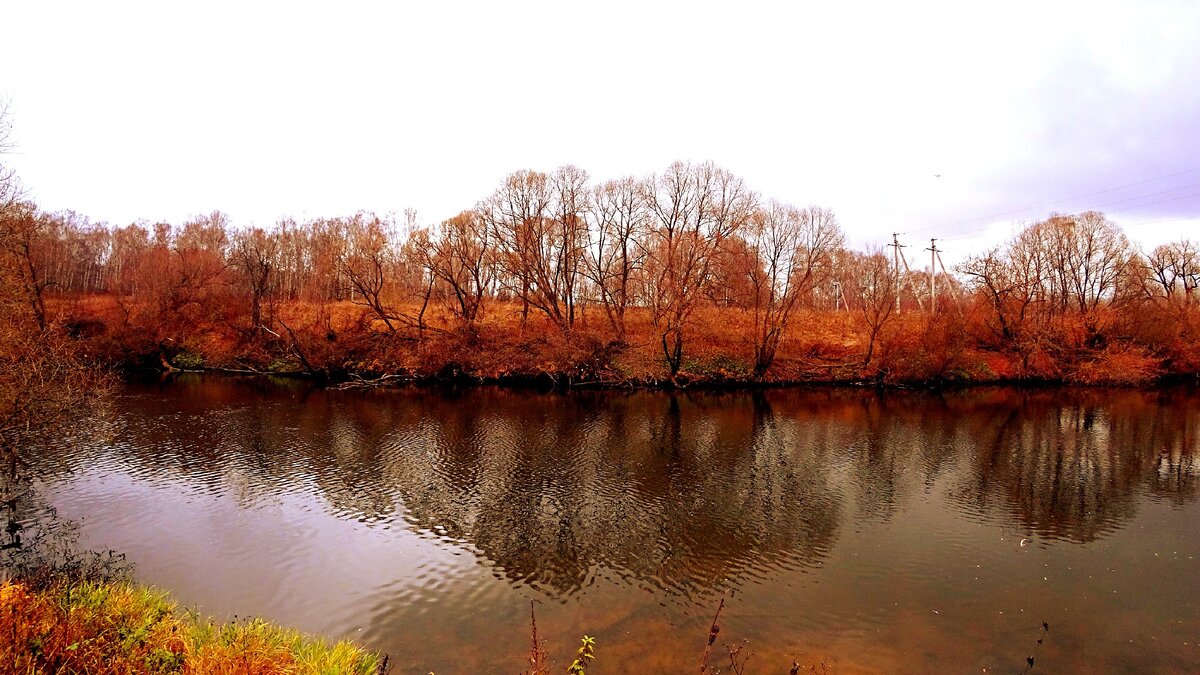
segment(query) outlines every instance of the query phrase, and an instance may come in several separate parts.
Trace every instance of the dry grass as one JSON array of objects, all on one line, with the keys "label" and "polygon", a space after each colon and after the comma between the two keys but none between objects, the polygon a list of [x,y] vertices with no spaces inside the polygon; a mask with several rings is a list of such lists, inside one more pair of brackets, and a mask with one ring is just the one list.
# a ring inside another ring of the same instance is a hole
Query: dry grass
[{"label": "dry grass", "polygon": [[[268,330],[252,330],[229,308],[197,308],[165,316],[154,307],[108,296],[54,298],[50,313],[74,328],[93,354],[111,363],[147,367],[211,367],[268,372],[311,372],[336,378],[352,374],[369,378],[391,373],[419,379],[456,377],[475,381],[520,380],[559,384],[586,382],[649,384],[670,381],[670,372],[648,309],[630,308],[625,339],[619,344],[601,308],[584,306],[573,330],[565,334],[534,309],[523,319],[519,304],[491,301],[479,321],[462,327],[436,306],[427,313],[425,332],[406,326],[392,334],[367,308],[347,302],[286,302],[266,307]],[[1135,349],[1093,345],[1095,329],[1076,316],[1024,328],[1019,338],[1003,341],[992,334],[984,309],[967,302],[942,307],[936,315],[913,308],[891,318],[881,331],[871,363],[864,363],[868,338],[861,316],[852,311],[798,310],[785,332],[774,363],[763,379],[768,382],[874,381],[888,383],[983,382],[1029,379],[1098,384],[1147,382],[1167,372],[1200,371],[1200,354],[1191,321],[1172,323],[1139,319],[1129,327],[1114,313],[1093,317],[1107,332],[1133,335]],[[699,308],[685,327],[684,361],[676,384],[752,381],[753,318],[745,308],[708,306]],[[397,312],[415,314],[415,307],[398,305]]]},{"label": "dry grass", "polygon": [[0,660],[12,673],[73,672],[101,675],[135,673],[237,674],[350,673],[366,675],[378,671],[378,658],[346,642],[330,644],[257,620],[219,624],[180,611],[162,592],[121,583],[61,583],[37,592],[20,583],[0,583]]},{"label": "dry grass", "polygon": [[1162,361],[1155,357],[1146,350],[1135,346],[1121,345],[1113,345],[1098,353],[1092,358],[1079,362],[1066,377],[1071,383],[1091,385],[1136,385],[1152,381],[1163,374]]}]

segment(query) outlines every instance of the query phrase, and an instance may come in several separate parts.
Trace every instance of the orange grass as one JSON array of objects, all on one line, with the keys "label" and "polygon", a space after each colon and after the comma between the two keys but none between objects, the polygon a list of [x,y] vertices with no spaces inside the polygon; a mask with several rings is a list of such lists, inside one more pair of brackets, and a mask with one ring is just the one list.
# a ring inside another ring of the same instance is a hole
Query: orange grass
[{"label": "orange grass", "polygon": [[[601,307],[584,307],[571,332],[562,332],[541,313],[532,310],[523,321],[519,303],[490,301],[477,322],[462,327],[442,308],[434,306],[426,314],[427,330],[403,327],[393,334],[364,307],[348,302],[280,302],[263,309],[269,330],[252,331],[227,309],[196,309],[186,318],[159,315],[153,307],[112,296],[53,297],[49,311],[87,342],[89,353],[108,363],[146,367],[219,368],[281,373],[310,371],[337,379],[352,373],[366,378],[399,373],[418,379],[454,377],[483,381],[522,379],[562,385],[583,382],[654,384],[672,379],[649,310],[633,307],[627,313],[625,341],[618,343]],[[762,379],[766,382],[876,381],[886,383],[992,382],[1006,380],[1058,380],[1086,384],[1133,384],[1149,382],[1167,373],[1200,370],[1200,351],[1189,321],[1170,325],[1148,320],[1119,328],[1127,337],[1119,344],[1089,344],[1089,328],[1072,316],[1026,328],[1019,340],[1004,341],[991,334],[984,311],[968,302],[944,306],[935,314],[913,308],[891,317],[880,332],[872,361],[866,364],[867,334],[860,315],[853,311],[799,309],[788,324],[774,363]],[[744,308],[708,305],[698,308],[685,327],[683,368],[675,382],[753,382],[753,316]],[[396,311],[415,313],[415,308],[399,304]],[[1114,326],[1117,318],[1099,317]]]},{"label": "orange grass", "polygon": [[12,673],[73,672],[101,675],[135,673],[174,673],[226,675],[313,672],[369,674],[378,671],[378,657],[346,642],[330,644],[258,620],[217,624],[180,611],[162,592],[122,583],[60,583],[38,592],[21,583],[0,582],[0,663]]}]

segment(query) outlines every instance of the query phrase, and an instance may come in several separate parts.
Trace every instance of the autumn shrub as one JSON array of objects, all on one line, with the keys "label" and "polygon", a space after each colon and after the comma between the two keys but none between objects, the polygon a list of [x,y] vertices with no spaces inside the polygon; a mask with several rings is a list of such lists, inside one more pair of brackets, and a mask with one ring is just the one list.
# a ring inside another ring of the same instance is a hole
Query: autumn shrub
[{"label": "autumn shrub", "polygon": [[1052,341],[1046,340],[1033,336],[1020,342],[1020,348],[1013,356],[1014,360],[1019,362],[1017,369],[1019,379],[1030,380],[1056,381],[1064,378],[1066,369],[1070,362],[1065,357],[1063,350],[1057,347]]},{"label": "autumn shrub", "polygon": [[1188,330],[1172,341],[1164,351],[1165,361],[1169,366],[1168,370],[1171,374],[1183,376],[1193,376],[1200,375],[1200,330]]},{"label": "autumn shrub", "polygon": [[171,360],[176,367],[187,370],[199,369],[203,367],[205,363],[205,358],[203,354],[196,351],[184,350],[174,356]]},{"label": "autumn shrub", "polygon": [[1200,373],[1200,307],[1193,305],[1152,305],[1136,307],[1130,312],[1130,337],[1139,344],[1162,357],[1165,371],[1177,375],[1192,375]]},{"label": "autumn shrub", "polygon": [[986,381],[995,377],[986,360],[974,346],[969,336],[965,316],[956,310],[943,308],[935,312],[924,312],[905,315],[881,334],[878,363],[882,378],[889,382]]},{"label": "autumn shrub", "polygon": [[684,370],[693,373],[710,380],[721,381],[744,381],[750,377],[752,370],[747,360],[730,355],[722,354],[705,359],[684,360]]},{"label": "autumn shrub", "polygon": [[[629,307],[622,339],[617,339],[607,316],[595,306],[580,308],[574,325],[565,331],[540,311],[525,312],[516,300],[492,301],[480,320],[465,324],[437,305],[425,312],[423,327],[398,324],[393,332],[368,309],[347,301],[271,303],[262,328],[251,332],[221,311],[159,314],[149,301],[112,296],[55,299],[50,308],[96,360],[147,368],[225,368],[277,373],[300,373],[336,380],[352,374],[366,378],[397,374],[407,377],[484,381],[519,380],[561,384],[584,382],[626,383],[777,382],[872,380],[888,383],[993,381],[998,380],[1079,381],[1094,379],[1095,363],[1114,342],[1135,343],[1160,360],[1157,373],[1200,373],[1200,318],[1195,310],[1168,321],[1150,305],[1137,305],[1125,315],[1105,306],[1089,312],[1031,316],[1001,330],[990,307],[976,299],[944,302],[935,314],[912,307],[891,316],[881,325],[870,362],[864,364],[869,342],[860,312],[799,308],[783,333],[772,364],[759,379],[753,372],[755,336],[752,312],[742,307],[709,303],[699,305],[684,325],[681,376],[673,379],[651,311],[644,307]],[[1123,357],[1122,366],[1137,372],[1156,372],[1138,368]],[[401,303],[395,311],[411,315],[417,310]]]},{"label": "autumn shrub", "polygon": [[1082,359],[1069,370],[1066,376],[1067,381],[1075,384],[1098,385],[1136,385],[1151,382],[1160,377],[1163,373],[1161,360],[1142,347],[1125,344],[1112,344],[1088,358]]}]

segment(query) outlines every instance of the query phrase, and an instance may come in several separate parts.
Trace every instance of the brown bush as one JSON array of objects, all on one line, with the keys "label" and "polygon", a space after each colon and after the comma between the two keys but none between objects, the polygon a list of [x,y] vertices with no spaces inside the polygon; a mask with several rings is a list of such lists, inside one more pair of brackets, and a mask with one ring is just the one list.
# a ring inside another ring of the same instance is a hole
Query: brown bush
[{"label": "brown bush", "polygon": [[1132,345],[1118,344],[1112,345],[1088,358],[1079,361],[1068,371],[1065,379],[1072,383],[1090,385],[1137,385],[1152,382],[1163,375],[1162,361],[1144,348]]}]

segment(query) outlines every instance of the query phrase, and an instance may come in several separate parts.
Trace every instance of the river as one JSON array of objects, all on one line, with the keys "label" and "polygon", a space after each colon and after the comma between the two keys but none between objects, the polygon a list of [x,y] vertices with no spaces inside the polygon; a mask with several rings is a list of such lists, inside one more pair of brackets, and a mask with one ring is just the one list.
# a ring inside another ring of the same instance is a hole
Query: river
[{"label": "river", "polygon": [[1200,672],[1200,396],[1194,389],[1102,390],[984,388],[943,394],[829,388],[729,393],[602,392],[562,394],[488,388],[335,392],[295,382],[184,376],[164,382],[129,382],[117,395],[111,432],[55,449],[41,457],[42,493],[63,518],[79,521],[83,546],[126,552],[139,580],[168,589],[181,602],[218,617],[252,615],[388,652],[399,673],[517,673],[527,667],[530,602],[556,671],[564,671],[583,633],[596,636],[598,659],[589,673],[695,672],[716,607],[725,600],[712,662],[728,673],[726,644],[740,644],[750,672],[786,673],[793,662],[833,672],[1021,672],[1034,654],[1038,673]]}]

